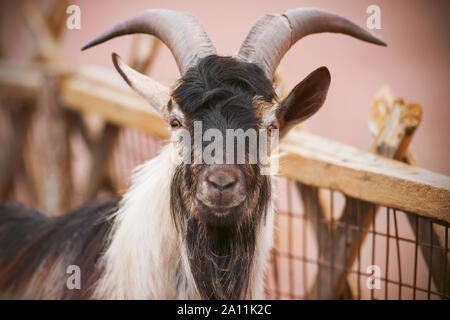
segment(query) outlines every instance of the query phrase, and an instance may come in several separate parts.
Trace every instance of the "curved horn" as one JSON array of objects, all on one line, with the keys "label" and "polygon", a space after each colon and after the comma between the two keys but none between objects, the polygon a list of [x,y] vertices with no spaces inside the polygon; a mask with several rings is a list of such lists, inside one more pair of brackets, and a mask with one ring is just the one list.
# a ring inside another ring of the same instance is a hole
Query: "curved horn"
[{"label": "curved horn", "polygon": [[256,64],[262,68],[268,78],[272,80],[273,75],[281,60],[285,53],[299,40],[307,35],[316,33],[329,32],[346,34],[364,41],[379,45],[386,46],[384,42],[375,37],[365,30],[347,19],[338,15],[316,8],[299,8],[288,10],[281,14],[269,14],[262,17],[254,24],[240,48],[237,56],[242,60]]},{"label": "curved horn", "polygon": [[138,72],[123,62],[119,55],[113,52],[112,56],[113,62],[116,69],[131,88],[133,89],[142,97],[161,114],[163,113],[163,107],[167,105],[167,104],[170,99],[170,94],[168,88],[160,84],[156,81],[145,75]]},{"label": "curved horn", "polygon": [[156,36],[168,46],[175,58],[181,74],[183,74],[201,58],[216,53],[215,48],[208,36],[199,22],[194,16],[184,12],[161,9],[151,9],[140,13],[116,25],[93,40],[84,46],[82,50],[89,48],[116,37],[129,34],[140,33],[144,33]]}]

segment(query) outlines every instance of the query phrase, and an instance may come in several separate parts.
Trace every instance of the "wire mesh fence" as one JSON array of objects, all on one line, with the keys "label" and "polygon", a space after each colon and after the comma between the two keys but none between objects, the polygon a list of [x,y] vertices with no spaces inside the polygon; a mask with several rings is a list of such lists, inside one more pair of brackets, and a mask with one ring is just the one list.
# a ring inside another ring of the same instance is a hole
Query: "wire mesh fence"
[{"label": "wire mesh fence", "polygon": [[376,204],[369,204],[352,199],[345,200],[345,196],[335,191],[325,192],[330,216],[319,216],[308,210],[301,201],[296,182],[282,178],[283,187],[277,202],[278,208],[275,236],[275,246],[272,251],[271,264],[267,277],[266,296],[272,299],[330,299],[334,298],[349,299],[449,299],[448,244],[448,224],[425,218],[413,213],[409,213],[386,207],[377,208]]}]

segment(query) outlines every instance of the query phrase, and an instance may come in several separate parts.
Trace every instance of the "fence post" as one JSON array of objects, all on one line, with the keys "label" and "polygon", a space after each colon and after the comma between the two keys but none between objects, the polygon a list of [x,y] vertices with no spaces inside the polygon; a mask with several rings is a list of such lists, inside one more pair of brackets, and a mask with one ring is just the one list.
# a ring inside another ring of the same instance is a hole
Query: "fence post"
[{"label": "fence post", "polygon": [[[421,119],[421,109],[419,105],[413,104],[409,104],[405,105],[402,100],[398,100],[393,112],[387,121],[386,124],[375,140],[370,150],[381,155],[399,160],[403,158],[406,153],[407,148]],[[347,287],[347,274],[346,269],[350,268],[356,259],[361,243],[363,243],[365,237],[364,233],[356,231],[350,231],[344,227],[340,227],[335,230],[335,234],[332,241],[333,247],[321,247],[322,257],[325,263],[329,264],[332,251],[337,264],[342,266],[344,270],[338,271],[336,277],[329,282],[330,286],[321,286],[321,293],[326,299],[337,298],[342,298],[342,293]],[[377,210],[369,203],[348,197],[340,221],[346,226],[353,225],[361,230],[370,226],[372,219],[372,214]],[[318,273],[311,291],[316,293],[321,282],[320,279],[328,277],[328,272],[319,269]]]}]

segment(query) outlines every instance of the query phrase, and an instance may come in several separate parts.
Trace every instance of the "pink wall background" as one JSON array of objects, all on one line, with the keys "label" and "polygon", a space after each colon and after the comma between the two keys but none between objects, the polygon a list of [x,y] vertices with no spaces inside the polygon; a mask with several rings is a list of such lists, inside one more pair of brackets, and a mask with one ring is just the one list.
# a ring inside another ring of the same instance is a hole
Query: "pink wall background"
[{"label": "pink wall background", "polygon": [[[379,0],[340,1],[332,0],[223,1],[137,0],[129,1],[107,0],[91,1],[81,0],[70,2],[81,6],[81,30],[66,30],[61,52],[71,65],[92,64],[112,67],[111,52],[115,51],[125,58],[129,53],[131,37],[123,37],[84,52],[79,51],[82,45],[117,22],[147,8],[166,8],[189,11],[198,17],[214,42],[220,54],[231,55],[237,50],[252,24],[265,13],[278,13],[287,8],[314,6],[338,13],[365,27],[368,15],[365,11],[369,5],[375,4],[381,7],[381,30],[376,30],[375,34],[387,42],[389,47],[384,48],[365,43],[342,35],[324,34],[310,36],[297,43],[283,59],[282,66],[286,81],[293,86],[316,68],[325,65],[331,70],[332,82],[327,101],[321,111],[306,123],[310,130],[325,137],[362,148],[367,149],[372,141],[367,126],[368,112],[373,96],[382,85],[388,84],[396,96],[402,97],[408,102],[417,102],[422,105],[424,112],[423,120],[412,143],[423,168],[450,175],[450,150],[448,141],[450,130],[448,123],[450,116],[449,99],[450,41],[448,35],[450,28],[450,2],[446,0],[427,1],[423,0],[399,0],[395,1]],[[18,26],[22,24],[18,8],[23,1],[1,2],[1,33],[8,46],[13,46],[14,57],[25,56],[29,48],[28,34],[20,30],[12,32],[11,26]],[[149,75],[167,85],[173,84],[179,75],[173,58],[165,46],[158,54],[157,60]]]}]

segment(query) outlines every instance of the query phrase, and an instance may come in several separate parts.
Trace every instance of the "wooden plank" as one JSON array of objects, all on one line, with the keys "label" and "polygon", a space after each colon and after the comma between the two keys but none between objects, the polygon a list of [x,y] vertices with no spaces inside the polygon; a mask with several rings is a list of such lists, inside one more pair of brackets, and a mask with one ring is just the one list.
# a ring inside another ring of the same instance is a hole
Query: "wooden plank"
[{"label": "wooden plank", "polygon": [[[405,104],[402,99],[396,99],[394,103],[392,110],[379,133],[371,146],[370,151],[379,155],[398,160],[404,159],[407,150],[414,134],[422,118],[422,110],[419,104]],[[346,200],[346,205],[343,212],[342,219],[356,226],[360,226],[363,229],[369,229],[372,224],[373,218],[377,213],[379,206],[374,206],[369,203],[347,197]],[[343,245],[337,248],[338,255],[347,252],[349,253],[343,255],[347,266],[351,267],[354,263],[359,254],[360,249],[365,240],[367,233],[360,233],[354,231],[346,235],[342,230],[336,242]],[[354,280],[349,282],[351,284],[356,284],[356,291],[360,294],[358,277],[350,275],[341,271],[336,282],[331,286],[335,297],[340,297],[345,287],[345,276]]]},{"label": "wooden plank", "polygon": [[34,66],[13,61],[6,62],[0,62],[0,95],[2,99],[11,100],[22,100],[34,99],[42,85],[42,77],[39,69]]},{"label": "wooden plank", "polygon": [[[326,223],[327,219],[324,209],[320,200],[320,189],[312,186],[297,182],[296,184],[302,200],[305,215],[307,215],[310,220],[308,227],[312,229],[313,235],[317,241],[318,251],[318,259],[324,260],[323,259],[324,252],[330,252],[323,249],[330,247],[331,242],[330,242],[333,231],[329,227],[329,223]],[[324,275],[331,276],[330,269],[319,263],[318,268],[317,275],[323,275],[316,277],[316,283],[314,283],[312,289],[304,296],[308,299],[321,299],[324,295],[324,291],[321,287],[329,285],[329,279],[325,279]],[[307,232],[305,228],[303,232]]]},{"label": "wooden plank", "polygon": [[308,133],[293,129],[285,138],[280,147],[282,154],[280,161],[280,173],[305,184],[341,191],[346,195],[366,201],[406,211],[414,212],[420,215],[450,223],[450,177],[392,160]]},{"label": "wooden plank", "polygon": [[131,51],[131,57],[129,62],[129,66],[138,71],[142,73],[146,73],[151,66],[161,45],[161,41],[157,38],[142,34],[138,34],[133,37]]},{"label": "wooden plank", "polygon": [[0,136],[2,148],[2,154],[0,158],[0,199],[4,200],[8,200],[11,193],[13,193],[15,176],[24,171],[24,163],[22,155],[25,149],[27,135],[30,126],[31,114],[30,106],[26,103],[23,103],[18,106],[10,106],[0,109]]},{"label": "wooden plank", "polygon": [[70,4],[68,0],[52,0],[49,5],[45,12],[45,19],[47,23],[47,26],[51,33],[53,37],[57,40],[61,38],[61,36],[66,28],[66,20],[68,16],[66,12],[67,8]]},{"label": "wooden plank", "polygon": [[[382,130],[386,124],[387,119],[389,119],[392,112],[394,108],[395,103],[395,99],[391,90],[388,86],[383,86],[377,93],[374,98],[372,105],[369,112],[369,129],[373,137],[376,138],[381,130]],[[405,159],[401,159],[405,162],[414,165],[418,164],[417,158],[414,152],[410,146],[406,151]]]},{"label": "wooden plank", "polygon": [[32,36],[33,41],[36,47],[36,51],[37,55],[36,58],[45,60],[46,61],[53,61],[55,62],[59,60],[58,48],[58,44],[43,15],[40,10],[34,2],[27,2],[22,8],[25,24],[29,29]]},{"label": "wooden plank", "polygon": [[106,123],[103,132],[92,153],[92,164],[90,170],[90,174],[89,183],[86,190],[85,201],[90,201],[95,199],[98,193],[108,179],[107,171],[108,167],[108,160],[110,158],[116,144],[119,133],[119,127],[110,123]]},{"label": "wooden plank", "polygon": [[[40,64],[25,64],[14,61],[2,61],[0,65],[0,96],[7,100],[22,100],[34,98],[42,87],[42,72],[67,73],[66,79],[62,82],[61,95],[62,103],[67,107],[76,111],[99,114],[107,120],[122,126],[135,128],[154,136],[165,139],[169,138],[168,126],[146,101],[133,92],[113,70],[89,66],[80,68],[77,72],[72,73],[57,67]],[[155,81],[154,88],[148,88],[160,92],[159,99],[160,103],[168,101],[169,89],[159,84]]]},{"label": "wooden plank", "polygon": [[[412,104],[405,105],[403,99],[394,99],[392,94],[388,87],[383,87],[377,94],[370,111],[369,124],[370,131],[377,137],[371,151],[383,152],[385,156],[390,156],[413,165],[418,165],[418,161],[412,148],[406,143],[407,139],[411,140],[412,132],[412,127],[421,119],[421,111],[419,106]],[[443,245],[445,241],[444,228],[440,227],[436,224],[430,225],[430,221],[426,219],[418,219],[414,214],[406,214],[407,218],[412,230],[418,230],[418,238],[419,246],[426,264],[436,285],[439,292],[450,291],[450,277],[446,278],[445,273],[449,274],[450,270],[450,265],[446,265],[448,270],[443,270],[447,258],[447,254]],[[433,250],[431,256],[429,247],[421,245],[424,243],[429,243],[431,240],[437,249]],[[352,273],[347,276],[349,283],[357,283],[356,275]],[[373,212],[369,212],[367,220],[364,222],[368,229],[371,224]],[[393,152],[394,146],[398,146],[397,152]],[[349,259],[349,265],[353,264],[354,260]],[[416,227],[417,222],[420,224]]]},{"label": "wooden plank", "polygon": [[45,83],[37,98],[37,104],[34,110],[33,117],[29,132],[26,149],[23,154],[26,170],[36,195],[36,206],[46,214],[52,216],[59,215],[67,211],[70,207],[70,202],[72,191],[71,179],[70,175],[71,169],[71,153],[69,139],[70,128],[68,126],[67,111],[59,105],[58,96],[59,79],[45,75],[44,78]]},{"label": "wooden plank", "polygon": [[165,139],[169,138],[168,126],[147,102],[132,92],[124,93],[122,88],[117,90],[77,75],[66,80],[62,86],[61,99],[66,106],[74,110],[87,113],[97,113],[102,115],[106,120],[121,126],[130,127],[135,128],[154,136]]},{"label": "wooden plank", "polygon": [[[360,292],[359,282],[357,276],[353,277],[354,281],[347,282],[347,277],[352,278],[348,274],[346,270],[351,267],[358,256],[360,248],[367,234],[356,232],[353,228],[349,231],[347,225],[368,229],[372,221],[372,215],[376,213],[378,207],[366,202],[356,199],[351,198],[347,196],[344,210],[341,219],[346,226],[337,228],[336,234],[330,247],[327,243],[321,245],[319,241],[319,256],[327,264],[331,263],[331,255],[335,254],[338,264],[346,269],[338,272],[338,276],[332,279],[328,270],[319,269],[313,287],[312,292],[324,293],[324,297],[329,299],[333,298],[337,299],[341,298],[345,288],[350,288],[352,284],[356,283],[354,290],[359,296]],[[415,104],[411,104],[405,105],[403,101],[399,100],[394,103],[393,109],[379,131],[378,135],[373,143],[370,151],[383,156],[399,160],[403,158],[414,133],[420,122],[422,116],[421,107]],[[324,286],[322,280],[326,280]]]}]

